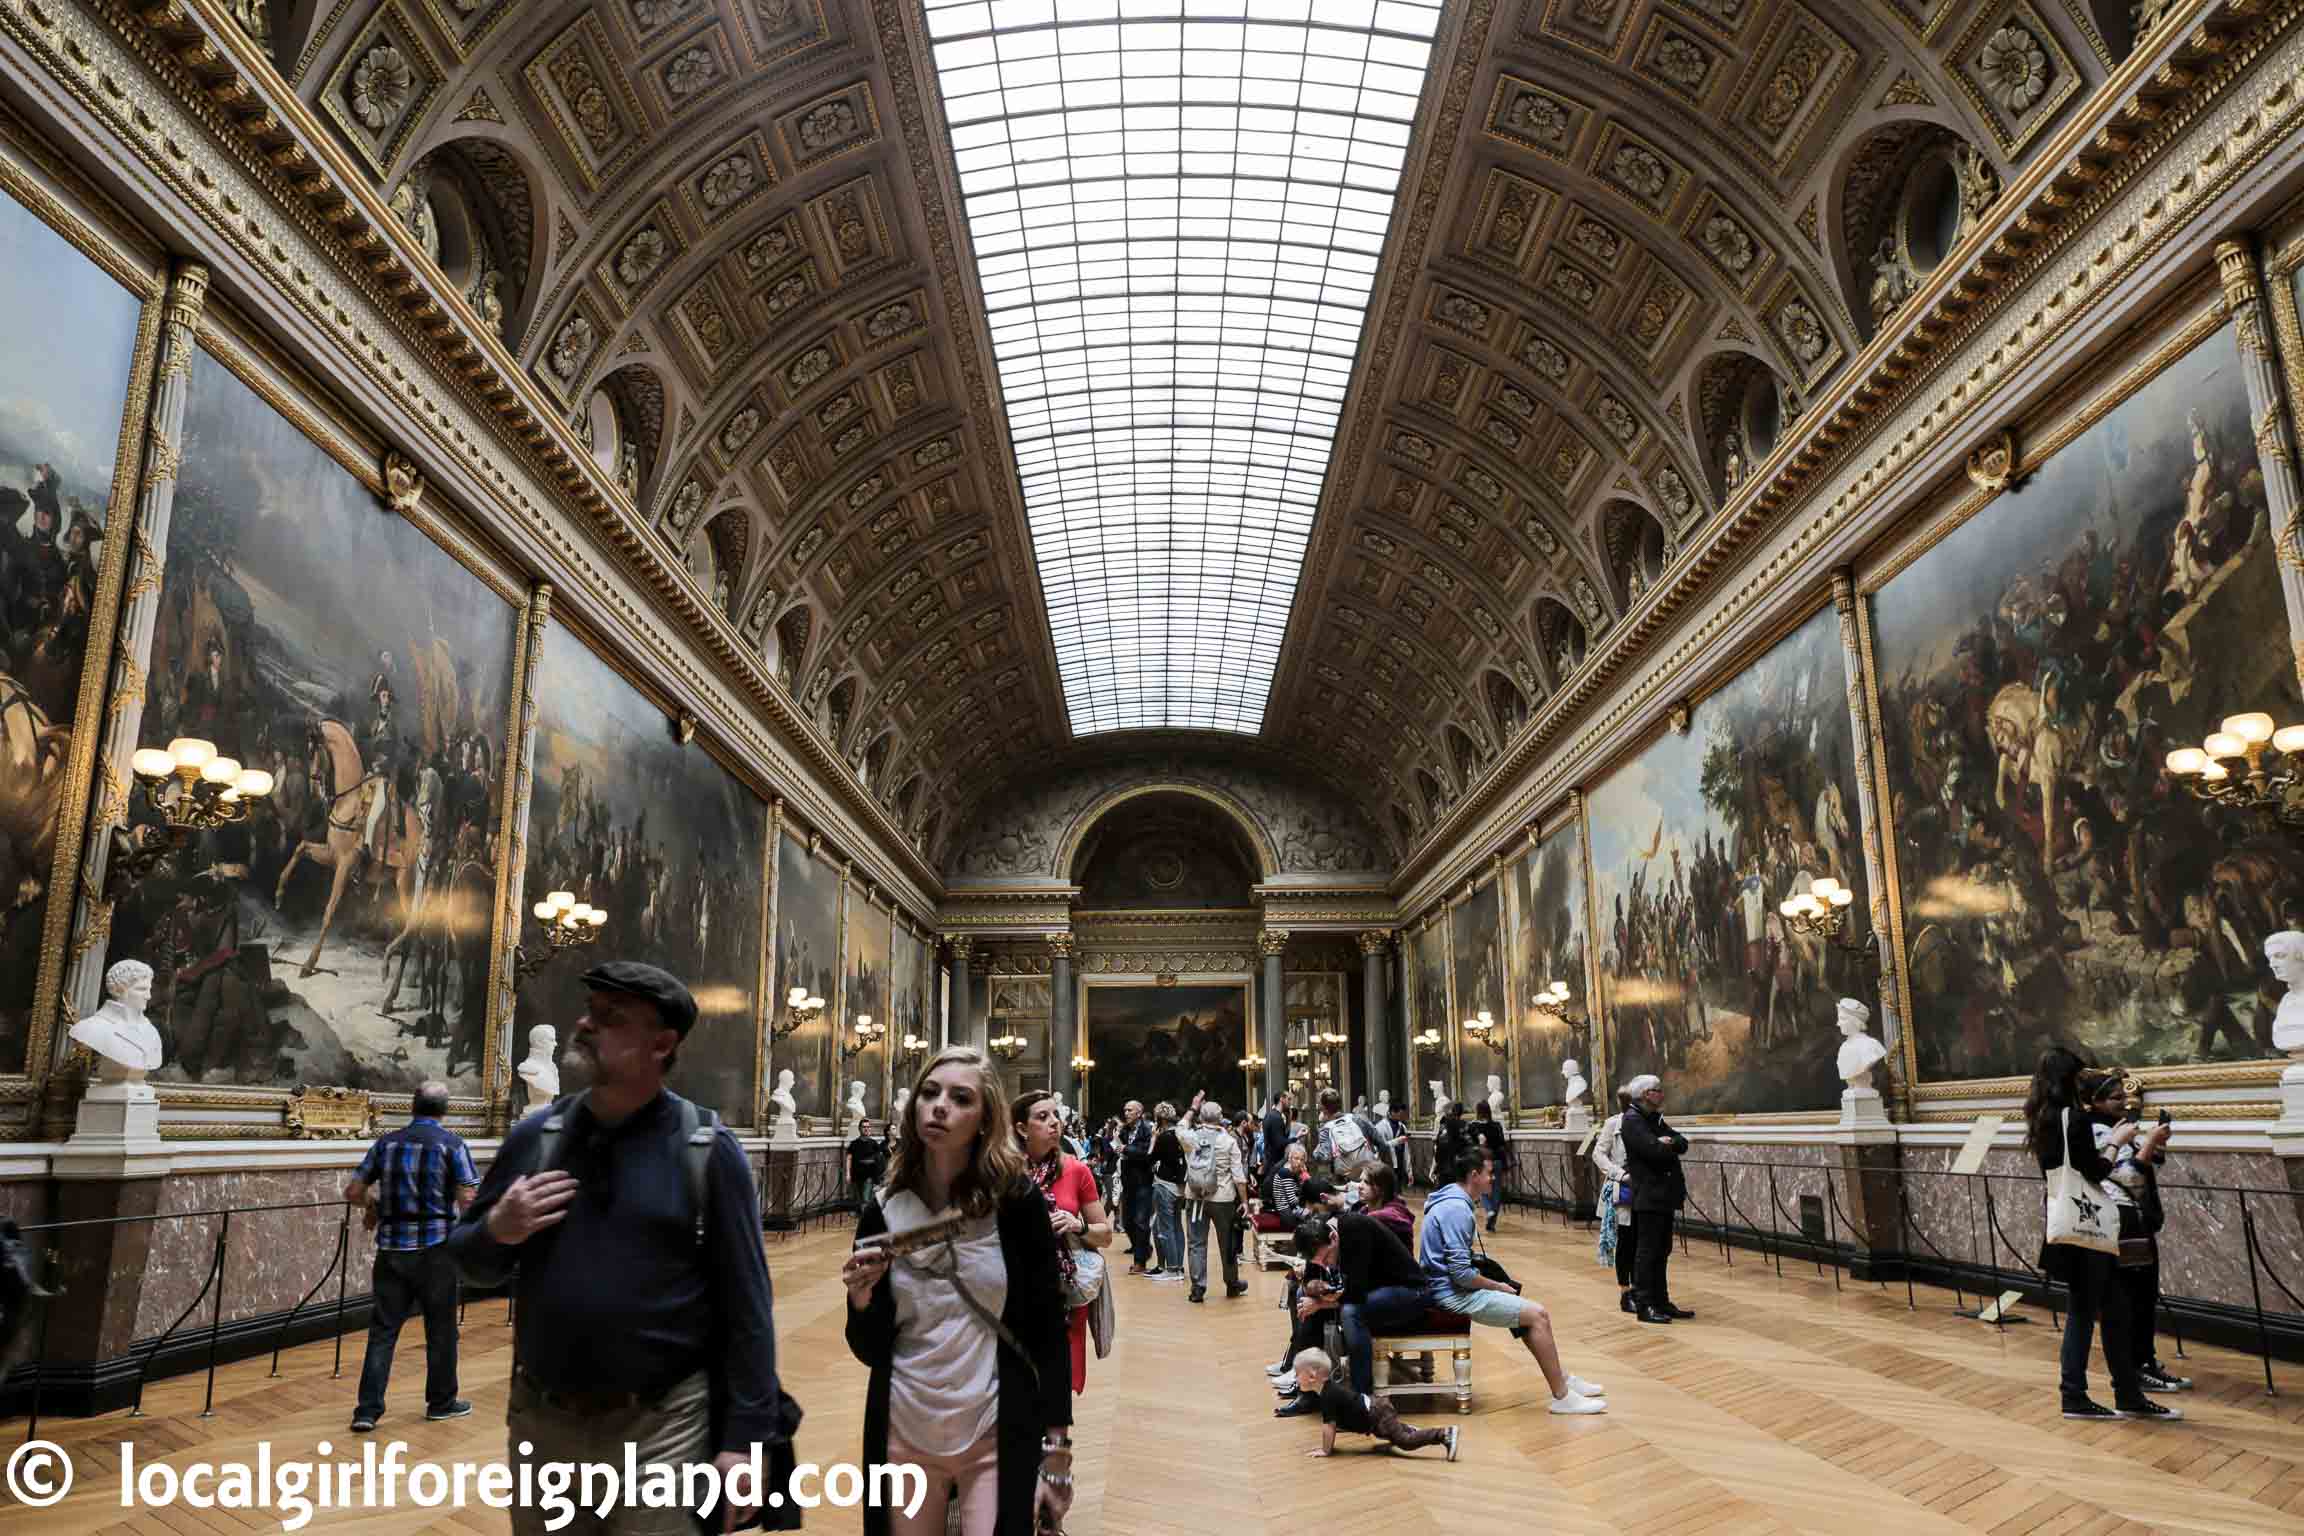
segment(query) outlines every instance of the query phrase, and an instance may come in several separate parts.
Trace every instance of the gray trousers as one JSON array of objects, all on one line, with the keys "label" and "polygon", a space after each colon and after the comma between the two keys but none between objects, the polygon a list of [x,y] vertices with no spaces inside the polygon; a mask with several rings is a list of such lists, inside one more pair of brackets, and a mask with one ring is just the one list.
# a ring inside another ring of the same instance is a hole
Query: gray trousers
[{"label": "gray trousers", "polygon": [[[552,1406],[523,1375],[514,1374],[507,1417],[509,1461],[517,1480],[522,1465],[546,1463],[597,1463],[621,1469],[630,1443],[643,1480],[652,1462],[678,1466],[709,1459],[710,1397],[708,1376],[700,1371],[674,1387],[660,1402],[597,1415],[575,1414]],[[603,1521],[589,1508],[579,1508],[572,1521],[550,1534],[545,1527],[556,1511],[539,1500],[520,1502],[517,1492],[510,1513],[513,1536],[693,1536],[697,1528],[693,1514],[686,1509],[619,1505]],[[583,1504],[581,1485],[570,1483],[566,1495],[570,1504]],[[520,1452],[523,1441],[533,1447],[527,1456]]]},{"label": "gray trousers", "polygon": [[1189,1251],[1189,1278],[1192,1291],[1204,1291],[1206,1287],[1208,1228],[1213,1223],[1216,1228],[1224,1281],[1228,1288],[1240,1285],[1238,1258],[1240,1245],[1235,1201],[1192,1201],[1188,1203]]}]

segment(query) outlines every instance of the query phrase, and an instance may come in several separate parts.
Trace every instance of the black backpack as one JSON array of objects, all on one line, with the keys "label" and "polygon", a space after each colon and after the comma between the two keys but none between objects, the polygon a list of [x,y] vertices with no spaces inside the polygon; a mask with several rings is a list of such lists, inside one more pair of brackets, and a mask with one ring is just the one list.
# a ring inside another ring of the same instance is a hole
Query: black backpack
[{"label": "black backpack", "polygon": [[[681,1118],[680,1136],[683,1143],[684,1165],[696,1247],[701,1248],[705,1239],[708,1204],[708,1169],[711,1149],[721,1122],[716,1112],[683,1099],[678,1100]],[[557,1170],[560,1144],[569,1116],[589,1098],[587,1089],[554,1101],[539,1133],[536,1158],[532,1173]]]}]

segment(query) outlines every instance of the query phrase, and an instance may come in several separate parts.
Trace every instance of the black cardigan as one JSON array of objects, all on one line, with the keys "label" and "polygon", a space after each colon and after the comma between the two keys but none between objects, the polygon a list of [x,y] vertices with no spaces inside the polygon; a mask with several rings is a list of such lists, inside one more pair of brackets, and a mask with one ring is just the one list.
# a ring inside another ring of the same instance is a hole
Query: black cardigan
[{"label": "black cardigan", "polygon": [[1665,1213],[1677,1211],[1686,1201],[1686,1180],[1681,1158],[1689,1146],[1684,1136],[1669,1126],[1660,1113],[1647,1111],[1636,1105],[1624,1114],[1620,1126],[1624,1158],[1632,1180],[1631,1206],[1635,1213]]},{"label": "black cardigan", "polygon": [[[1000,1319],[1029,1356],[1029,1364],[1003,1343],[998,1348],[998,1536],[1031,1536],[1044,1430],[1072,1424],[1069,1342],[1059,1278],[1059,1256],[1046,1201],[1037,1189],[1022,1182],[997,1205],[997,1228],[1009,1286]],[[890,1384],[897,1331],[893,1287],[883,1280],[864,1309],[847,1308],[846,1339],[853,1356],[870,1368],[862,1460],[867,1466],[888,1461]],[[867,1202],[856,1229],[859,1239],[889,1230],[877,1199]],[[867,1507],[863,1513],[864,1536],[887,1536],[891,1524],[885,1507]]]}]

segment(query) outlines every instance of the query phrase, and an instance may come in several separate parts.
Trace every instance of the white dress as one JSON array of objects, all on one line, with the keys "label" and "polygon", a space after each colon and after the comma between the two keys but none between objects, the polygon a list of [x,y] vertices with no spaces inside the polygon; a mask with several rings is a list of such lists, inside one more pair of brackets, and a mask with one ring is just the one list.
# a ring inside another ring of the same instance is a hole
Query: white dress
[{"label": "white dress", "polygon": [[[994,1214],[968,1223],[961,1238],[895,1258],[888,1274],[894,1289],[896,1336],[890,1387],[890,1434],[920,1451],[934,1455],[956,1455],[996,1428],[998,1412],[998,1338],[967,1304],[948,1277],[955,1269],[979,1305],[994,1318],[1003,1314],[1009,1283]],[[901,1232],[927,1224],[933,1215],[914,1193],[900,1190],[882,1201],[890,1232]]]}]

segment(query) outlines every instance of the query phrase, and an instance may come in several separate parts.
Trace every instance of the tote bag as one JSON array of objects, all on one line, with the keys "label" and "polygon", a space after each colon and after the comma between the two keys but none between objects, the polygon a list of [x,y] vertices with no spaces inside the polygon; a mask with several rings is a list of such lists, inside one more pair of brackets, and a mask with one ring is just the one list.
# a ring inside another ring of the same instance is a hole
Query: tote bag
[{"label": "tote bag", "polygon": [[2070,1109],[2060,1115],[2060,1133],[2068,1138],[2063,1143],[2067,1153],[2062,1164],[2046,1174],[2046,1242],[2115,1256],[2119,1250],[2117,1207],[2102,1191],[2071,1166],[2068,1136]]}]

